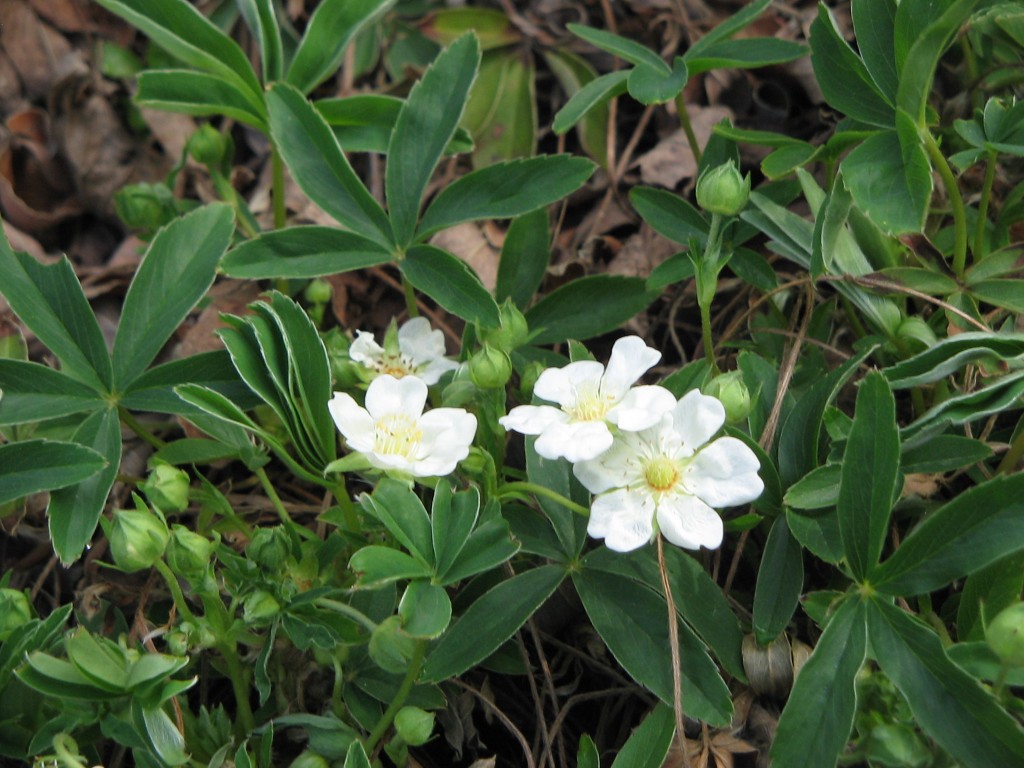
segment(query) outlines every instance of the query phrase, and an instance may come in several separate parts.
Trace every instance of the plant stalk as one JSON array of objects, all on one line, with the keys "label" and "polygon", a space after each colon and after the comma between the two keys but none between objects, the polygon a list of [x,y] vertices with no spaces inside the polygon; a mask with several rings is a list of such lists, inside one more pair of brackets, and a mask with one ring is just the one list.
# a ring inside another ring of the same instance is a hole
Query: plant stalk
[{"label": "plant stalk", "polygon": [[503,484],[497,488],[496,497],[500,499],[516,493],[531,493],[536,496],[542,496],[552,500],[578,514],[589,517],[590,513],[589,509],[571,500],[552,490],[540,485],[524,481],[515,481]]},{"label": "plant stalk", "polygon": [[946,159],[933,136],[928,130],[922,132],[927,153],[935,169],[942,180],[951,206],[954,226],[954,244],[952,268],[958,278],[963,279],[966,265],[968,235],[965,205],[954,175]]},{"label": "plant stalk", "polygon": [[984,241],[987,218],[996,169],[996,154],[993,150],[986,153],[986,169],[977,215],[972,253],[975,262],[984,257]]},{"label": "plant stalk", "polygon": [[697,164],[700,164],[702,157],[702,153],[691,123],[686,107],[684,95],[682,91],[675,98],[675,103],[679,117],[680,123],[686,137],[689,146]]},{"label": "plant stalk", "polygon": [[392,701],[368,737],[365,745],[367,754],[372,755],[378,743],[392,723],[394,718],[405,703],[414,684],[419,675],[426,649],[426,641],[421,639],[416,641],[406,674]]},{"label": "plant stalk", "polygon": [[281,229],[285,227],[287,222],[287,215],[285,198],[284,165],[279,151],[275,146],[272,150],[271,156],[272,170],[272,189],[273,211],[274,229]]},{"label": "plant stalk", "polygon": [[667,604],[673,684],[674,710],[676,725],[676,737],[679,745],[683,768],[689,768],[689,757],[687,753],[687,749],[682,699],[682,686],[680,652],[676,608],[668,576],[664,555],[663,536],[658,532],[657,537],[657,551],[659,570]]}]

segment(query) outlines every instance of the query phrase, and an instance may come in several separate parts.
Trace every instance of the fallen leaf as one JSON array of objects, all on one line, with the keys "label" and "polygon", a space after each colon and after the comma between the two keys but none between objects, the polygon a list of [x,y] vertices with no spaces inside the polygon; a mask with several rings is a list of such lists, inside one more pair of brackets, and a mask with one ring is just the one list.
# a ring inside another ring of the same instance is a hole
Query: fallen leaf
[{"label": "fallen leaf", "polygon": [[501,243],[490,239],[499,235],[493,230],[490,238],[482,225],[472,222],[466,222],[441,231],[431,238],[430,243],[435,246],[451,252],[471,267],[488,290],[493,291],[496,283]]},{"label": "fallen leaf", "polygon": [[79,53],[73,50],[65,38],[49,25],[40,20],[30,5],[22,0],[0,0],[0,46],[9,58],[25,87],[28,97],[32,99],[45,97],[56,82],[73,73],[81,73],[88,70]]}]

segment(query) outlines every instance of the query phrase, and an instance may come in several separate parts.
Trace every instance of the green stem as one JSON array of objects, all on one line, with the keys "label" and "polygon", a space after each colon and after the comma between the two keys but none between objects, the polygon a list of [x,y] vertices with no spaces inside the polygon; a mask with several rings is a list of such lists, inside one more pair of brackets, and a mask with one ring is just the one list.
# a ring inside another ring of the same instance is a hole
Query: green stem
[{"label": "green stem", "polygon": [[522,481],[516,481],[503,484],[498,487],[495,496],[500,499],[518,493],[531,493],[536,496],[543,496],[556,502],[570,510],[584,516],[589,516],[590,512],[588,508],[576,503],[556,492],[543,486],[534,483]]},{"label": "green stem", "polygon": [[255,474],[259,479],[263,488],[282,521],[287,524],[292,524],[293,520],[284,505],[269,479],[263,467],[260,467],[255,470]]},{"label": "green stem", "polygon": [[[715,265],[720,258],[722,233],[722,215],[713,211],[705,249],[696,270],[697,294],[701,320],[701,328],[704,354],[709,364],[711,377],[718,375],[719,371],[715,358],[711,327],[711,307],[717,287],[717,278],[718,270]],[[706,284],[709,279],[712,283],[710,286]]]},{"label": "green stem", "polygon": [[419,316],[419,311],[414,289],[412,285],[408,280],[403,273],[402,276],[402,283],[407,310],[410,318]]},{"label": "green stem", "polygon": [[922,134],[926,150],[933,165],[943,182],[952,210],[954,229],[954,247],[952,268],[958,278],[963,278],[966,264],[968,233],[965,206],[956,179],[935,139],[929,131],[923,129]]},{"label": "green stem", "polygon": [[686,108],[685,100],[682,90],[675,98],[675,103],[679,117],[680,123],[688,142],[690,148],[698,165],[699,165],[703,156],[696,137]]},{"label": "green stem", "polygon": [[156,569],[163,577],[171,593],[174,604],[177,609],[179,614],[194,627],[198,629],[199,623],[187,604],[176,575],[172,572],[167,564],[162,560],[157,560],[154,565]]},{"label": "green stem", "polygon": [[284,165],[278,149],[274,147],[271,154],[272,168],[272,192],[274,223],[275,230],[285,228],[287,217],[285,198]]},{"label": "green stem", "polygon": [[57,734],[53,738],[52,743],[56,756],[66,768],[86,768],[85,764],[79,760],[77,745],[71,736],[66,733],[62,732]]},{"label": "green stem", "polygon": [[368,755],[372,754],[377,744],[391,725],[396,715],[405,703],[414,684],[419,675],[426,649],[426,641],[421,639],[416,641],[406,674],[395,696],[366,740],[366,751]]},{"label": "green stem", "polygon": [[164,446],[165,442],[154,435],[126,409],[118,407],[118,413],[121,421],[139,437],[152,447],[158,450]]},{"label": "green stem", "polygon": [[371,632],[375,631],[378,625],[364,614],[351,606],[343,602],[324,597],[320,597],[314,601],[317,606],[325,608],[344,615],[361,624]]},{"label": "green stem", "polygon": [[972,254],[975,263],[983,257],[985,228],[996,169],[996,155],[995,151],[988,151],[986,157],[986,171],[983,183],[976,221]]},{"label": "green stem", "polygon": [[237,652],[237,646],[232,640],[224,639],[217,646],[226,662],[234,696],[236,700],[236,710],[237,714],[236,729],[238,736],[244,738],[250,734],[254,726],[254,718],[249,699],[249,688],[246,676]]}]

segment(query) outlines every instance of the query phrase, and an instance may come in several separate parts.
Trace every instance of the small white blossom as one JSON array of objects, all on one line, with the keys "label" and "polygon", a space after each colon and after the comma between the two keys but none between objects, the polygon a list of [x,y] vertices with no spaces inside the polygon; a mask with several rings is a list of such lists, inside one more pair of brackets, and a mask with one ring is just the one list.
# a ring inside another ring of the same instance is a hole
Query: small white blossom
[{"label": "small white blossom", "polygon": [[550,459],[563,457],[573,462],[595,458],[612,445],[613,437],[609,424],[629,433],[651,427],[676,403],[670,391],[658,386],[631,386],[660,359],[661,353],[645,344],[641,338],[633,336],[619,339],[613,347],[607,368],[595,361],[577,361],[560,368],[546,369],[538,378],[533,391],[538,398],[556,403],[559,407],[544,405],[519,405],[499,420],[504,428],[529,435],[538,435],[534,448],[540,456]]},{"label": "small white blossom", "polygon": [[377,344],[372,333],[356,330],[356,338],[349,347],[349,358],[380,374],[387,374],[397,378],[416,376],[429,385],[435,384],[446,371],[457,369],[458,363],[445,357],[445,345],[443,332],[431,328],[427,318],[418,317],[408,320],[397,332],[397,344],[389,344],[386,339],[384,348]]},{"label": "small white blossom", "polygon": [[427,396],[427,385],[420,378],[409,376],[399,379],[384,373],[371,382],[366,393],[364,409],[349,394],[336,392],[328,407],[337,427],[351,449],[363,453],[374,468],[403,472],[416,477],[443,476],[452,473],[459,462],[467,457],[477,424],[475,416],[460,408],[438,408],[423,412]]},{"label": "small white blossom", "polygon": [[725,409],[719,401],[694,390],[686,394],[671,411],[665,414],[657,425],[640,432],[621,432],[610,449],[595,459],[574,464],[574,474],[594,495],[587,533],[603,540],[612,551],[631,551],[650,541],[655,532],[654,522],[668,541],[685,549],[718,548],[723,538],[723,522],[714,508],[734,506],[755,500],[763,491],[763,482],[757,473],[761,465],[751,449],[737,438],[724,437],[708,442],[725,422]]}]

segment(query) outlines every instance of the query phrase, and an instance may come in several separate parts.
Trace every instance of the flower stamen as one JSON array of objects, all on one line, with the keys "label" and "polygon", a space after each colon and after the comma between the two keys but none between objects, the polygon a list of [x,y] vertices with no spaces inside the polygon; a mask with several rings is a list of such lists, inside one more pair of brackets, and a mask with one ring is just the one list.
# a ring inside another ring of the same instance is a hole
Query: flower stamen
[{"label": "flower stamen", "polygon": [[679,464],[666,456],[657,456],[645,463],[643,467],[644,479],[652,490],[656,492],[667,492],[678,484],[681,474]]},{"label": "flower stamen", "polygon": [[413,457],[422,439],[422,432],[419,428],[415,419],[404,413],[392,413],[384,416],[377,421],[374,426],[374,450],[380,454],[402,456],[408,458]]}]

